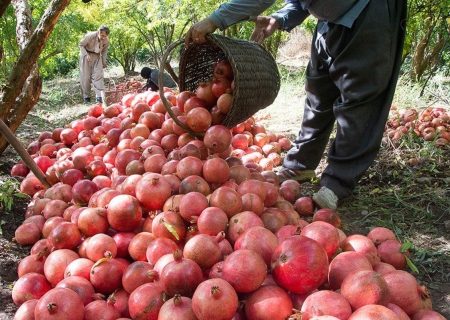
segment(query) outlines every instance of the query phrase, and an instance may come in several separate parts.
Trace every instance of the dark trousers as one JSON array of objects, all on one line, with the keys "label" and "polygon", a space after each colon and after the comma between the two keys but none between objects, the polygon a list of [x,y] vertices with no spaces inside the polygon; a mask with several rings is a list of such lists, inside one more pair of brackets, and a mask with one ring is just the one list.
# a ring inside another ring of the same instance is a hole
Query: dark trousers
[{"label": "dark trousers", "polygon": [[[285,158],[283,166],[292,169],[315,169],[319,164],[335,122],[337,123],[336,138],[332,141],[328,155],[328,164],[321,177],[321,185],[330,188],[341,199],[350,195],[357,182],[374,160],[378,152],[398,78],[405,32],[406,10],[406,0],[372,0],[350,28],[328,22],[328,31],[322,36],[316,30],[313,41],[311,56],[306,75],[306,100],[302,126],[294,145]],[[318,29],[323,28],[324,22],[318,22]]]}]

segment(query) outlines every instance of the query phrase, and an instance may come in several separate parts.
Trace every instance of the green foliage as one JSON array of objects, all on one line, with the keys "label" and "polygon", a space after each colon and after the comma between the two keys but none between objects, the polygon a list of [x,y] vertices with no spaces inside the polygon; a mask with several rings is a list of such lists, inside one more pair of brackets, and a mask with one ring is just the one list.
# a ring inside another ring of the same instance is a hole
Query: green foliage
[{"label": "green foliage", "polygon": [[[5,214],[9,214],[13,206],[14,202],[17,198],[27,198],[28,196],[24,194],[19,192],[19,183],[16,179],[12,178],[8,178],[4,180],[0,179],[0,213]],[[6,222],[2,219],[0,214],[0,235],[4,234],[3,233],[2,227]]]},{"label": "green foliage", "polygon": [[[78,66],[79,47],[78,43],[86,32],[96,30],[100,24],[107,24],[111,28],[109,61],[119,63],[126,74],[134,69],[137,60],[142,61],[154,66],[159,64],[162,53],[169,44],[181,38],[192,24],[206,17],[226,0],[137,0],[110,0],[108,1],[92,1],[88,4],[78,1],[73,1],[62,15],[39,60],[40,71],[43,78],[51,78],[57,75],[65,75]],[[409,0],[407,34],[404,53],[404,70],[415,81],[421,82],[423,86],[427,85],[429,77],[438,71],[447,76],[450,72],[450,17],[450,2],[438,0]],[[18,49],[15,38],[16,21],[13,9],[10,5],[0,20],[0,50],[3,54],[0,64],[0,82],[4,83],[18,55]],[[252,33],[254,24],[250,22],[241,22],[227,29],[223,34],[247,40]],[[280,44],[286,39],[288,34],[284,32],[277,32],[262,44],[275,56]],[[49,0],[28,0],[32,9],[33,25],[37,25],[42,14],[49,4]],[[314,18],[309,18],[301,25],[306,31],[313,32],[316,22]],[[270,14],[283,6],[285,1],[279,0],[263,14]]]},{"label": "green foliage", "polygon": [[403,56],[407,64],[407,68],[411,78],[418,81],[425,82],[434,74],[439,70],[448,75],[450,72],[450,1],[432,0],[412,0],[408,2],[408,11],[407,32]]}]

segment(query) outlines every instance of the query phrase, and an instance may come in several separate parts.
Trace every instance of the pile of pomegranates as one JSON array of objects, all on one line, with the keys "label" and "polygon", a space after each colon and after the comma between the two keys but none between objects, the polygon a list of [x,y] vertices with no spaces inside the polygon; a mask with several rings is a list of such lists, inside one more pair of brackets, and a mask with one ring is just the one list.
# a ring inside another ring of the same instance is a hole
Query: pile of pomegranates
[{"label": "pile of pomegranates", "polygon": [[202,139],[192,137],[173,121],[167,113],[157,93],[149,92],[126,95],[121,102],[104,108],[100,105],[92,105],[87,116],[50,132],[42,132],[37,140],[30,143],[27,149],[52,185],[47,190],[23,163],[16,164],[10,174],[23,177],[20,190],[32,197],[23,224],[16,230],[15,239],[19,244],[31,246],[30,254],[18,266],[18,278],[11,295],[18,309],[14,319],[166,319],[179,320],[188,319],[211,320],[227,319],[274,320],[300,316],[302,320],[315,319],[367,320],[374,319],[405,320],[445,319],[440,314],[431,310],[431,302],[427,292],[406,269],[406,260],[399,241],[391,230],[377,226],[367,234],[344,235],[337,212],[329,209],[316,209],[311,198],[302,195],[302,185],[292,180],[281,182],[271,168],[280,164],[282,151],[290,148],[290,142],[285,137],[268,132],[251,118],[229,130],[220,123],[232,98],[231,67],[222,61],[215,70],[214,81],[199,86],[196,93],[164,90],[177,117],[194,131],[205,133]]},{"label": "pile of pomegranates", "polygon": [[389,119],[386,126],[386,131],[387,135],[392,141],[397,142],[406,134],[410,132],[426,141],[432,141],[437,147],[442,147],[450,145],[450,111],[445,109],[444,107],[429,107],[419,113],[416,109],[406,109],[398,111],[396,107],[393,105]]}]

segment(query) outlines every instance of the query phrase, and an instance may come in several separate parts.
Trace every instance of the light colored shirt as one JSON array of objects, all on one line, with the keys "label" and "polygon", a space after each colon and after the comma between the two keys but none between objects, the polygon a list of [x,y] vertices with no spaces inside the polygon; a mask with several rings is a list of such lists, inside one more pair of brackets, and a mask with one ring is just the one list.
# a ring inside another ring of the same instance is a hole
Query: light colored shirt
[{"label": "light colored shirt", "polygon": [[81,57],[87,55],[88,53],[99,54],[101,55],[103,66],[106,66],[107,60],[106,62],[109,45],[109,39],[100,40],[98,34],[98,30],[93,32],[88,32],[79,43]]}]

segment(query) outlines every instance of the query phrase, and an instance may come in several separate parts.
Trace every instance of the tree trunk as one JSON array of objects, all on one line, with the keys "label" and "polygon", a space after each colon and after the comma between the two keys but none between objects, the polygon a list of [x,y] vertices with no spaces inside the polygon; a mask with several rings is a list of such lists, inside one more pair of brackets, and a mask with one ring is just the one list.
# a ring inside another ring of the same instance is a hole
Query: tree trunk
[{"label": "tree trunk", "polygon": [[0,119],[4,119],[14,104],[16,99],[21,93],[26,80],[30,74],[37,60],[45,45],[46,41],[50,35],[60,15],[65,8],[69,4],[70,0],[53,0],[45,12],[30,39],[21,53],[11,73],[0,100]]},{"label": "tree trunk", "polygon": [[[46,42],[61,14],[70,2],[70,0],[53,0],[43,15],[35,30],[31,35],[31,13],[26,0],[14,0],[13,4],[15,8],[17,19],[17,38],[21,53],[11,73],[7,83],[0,98],[0,118],[14,131],[16,130],[39,98],[42,86],[42,82],[39,75],[36,63],[38,58],[44,47]],[[0,154],[6,149],[7,143],[3,137],[0,137]]]}]

